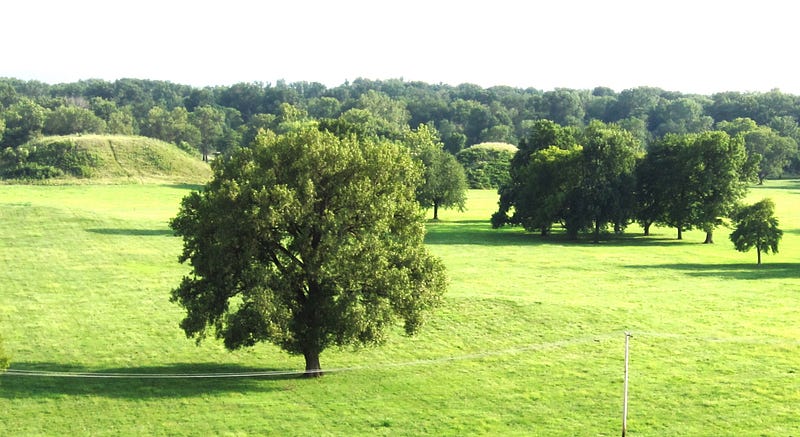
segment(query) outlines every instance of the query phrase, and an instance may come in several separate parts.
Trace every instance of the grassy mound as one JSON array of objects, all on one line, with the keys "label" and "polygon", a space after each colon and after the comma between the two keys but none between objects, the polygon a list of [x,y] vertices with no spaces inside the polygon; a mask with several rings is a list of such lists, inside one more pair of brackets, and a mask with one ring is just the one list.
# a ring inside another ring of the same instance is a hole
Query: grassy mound
[{"label": "grassy mound", "polygon": [[509,143],[499,142],[484,142],[468,147],[474,149],[480,149],[500,151],[507,151],[513,154],[518,150],[517,146]]},{"label": "grassy mound", "polygon": [[455,156],[464,168],[469,187],[475,189],[497,189],[506,183],[510,176],[510,163],[518,148],[510,143],[486,142],[471,146],[458,152]]},{"label": "grassy mound", "polygon": [[71,136],[50,136],[34,140],[16,149],[7,149],[0,158],[0,178],[15,180],[76,179],[107,180],[145,180],[152,179],[194,182],[205,181],[210,177],[211,171],[206,163],[171,144],[155,139],[136,136],[92,135]]}]

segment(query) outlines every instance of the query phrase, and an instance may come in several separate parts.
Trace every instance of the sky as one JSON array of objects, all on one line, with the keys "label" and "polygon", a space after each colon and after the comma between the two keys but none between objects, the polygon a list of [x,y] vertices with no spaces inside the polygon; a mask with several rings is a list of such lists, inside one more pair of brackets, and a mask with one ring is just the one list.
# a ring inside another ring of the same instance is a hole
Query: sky
[{"label": "sky", "polygon": [[95,78],[111,81],[121,78],[164,80],[198,87],[250,82],[319,82],[331,87],[356,79],[398,79],[455,85],[467,82],[485,87],[501,85],[546,90],[557,88],[590,89],[601,85],[618,91],[639,86],[655,86],[666,90],[709,95],[721,91],[762,92],[777,88],[786,93],[800,94],[800,65],[797,22],[800,3],[786,0],[732,1],[700,0],[564,0],[560,1],[516,0],[449,1],[441,0],[327,0],[256,1],[106,0],[9,0],[0,9],[0,76],[55,84]]}]

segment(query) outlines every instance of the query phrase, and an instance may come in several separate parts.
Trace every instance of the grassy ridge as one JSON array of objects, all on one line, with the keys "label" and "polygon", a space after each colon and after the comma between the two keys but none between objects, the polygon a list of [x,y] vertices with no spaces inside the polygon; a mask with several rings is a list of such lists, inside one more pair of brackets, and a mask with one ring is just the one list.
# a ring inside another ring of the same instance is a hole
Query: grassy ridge
[{"label": "grassy ridge", "polygon": [[36,179],[49,178],[79,178],[96,180],[122,180],[141,181],[154,179],[193,182],[206,181],[210,176],[210,168],[206,163],[168,143],[148,137],[108,135],[73,135],[69,136],[50,136],[34,140],[21,147],[18,154],[23,156],[23,164],[16,164],[7,159],[0,166],[10,178]]},{"label": "grassy ridge", "polygon": [[[472,190],[467,212],[443,211],[439,222],[429,224],[428,246],[446,262],[452,284],[445,303],[417,338],[406,338],[397,329],[386,346],[356,352],[329,350],[321,356],[324,368],[346,368],[315,381],[279,377],[236,379],[117,380],[0,377],[0,435],[288,434],[293,435],[619,435],[621,416],[623,331],[632,330],[630,435],[797,435],[796,405],[800,404],[800,295],[800,183],[784,180],[753,189],[751,198],[773,197],[785,236],[778,255],[768,255],[760,268],[755,265],[755,253],[737,253],[720,229],[716,245],[702,245],[703,233],[688,232],[680,243],[670,229],[655,229],[653,238],[641,238],[632,227],[629,236],[598,244],[539,238],[517,229],[491,230],[487,218],[496,207],[496,193]],[[188,373],[302,369],[302,358],[289,356],[270,345],[229,353],[211,339],[197,347],[176,327],[182,312],[167,297],[187,269],[176,262],[181,243],[165,225],[190,187],[147,185],[112,186],[0,186],[0,326],[14,369],[33,369],[139,373]]]}]

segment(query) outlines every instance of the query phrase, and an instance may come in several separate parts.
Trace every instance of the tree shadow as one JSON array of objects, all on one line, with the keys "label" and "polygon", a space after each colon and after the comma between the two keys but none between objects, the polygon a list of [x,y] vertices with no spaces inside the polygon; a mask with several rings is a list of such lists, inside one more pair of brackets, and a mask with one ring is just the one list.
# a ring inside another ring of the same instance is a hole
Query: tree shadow
[{"label": "tree shadow", "polygon": [[521,227],[505,227],[494,230],[488,220],[435,221],[429,220],[426,226],[425,243],[433,245],[474,245],[497,246],[586,245],[602,247],[607,246],[667,246],[685,244],[702,244],[698,242],[667,237],[660,235],[645,236],[641,234],[614,234],[609,232],[603,233],[599,243],[594,243],[591,234],[585,233],[579,234],[578,239],[570,239],[562,229],[556,229],[550,234],[543,237],[537,233],[524,231]]},{"label": "tree shadow", "polygon": [[[32,376],[6,373],[0,375],[0,398],[12,399],[17,398],[53,398],[63,396],[98,396],[112,398],[139,399],[146,398],[173,398],[190,397],[214,393],[287,390],[292,388],[288,381],[299,379],[303,376],[292,370],[255,368],[236,365],[179,363],[161,366],[146,366],[123,368],[94,369],[90,370],[80,366],[41,362],[29,363],[12,363],[10,370],[42,371],[78,373],[90,375],[89,377],[61,376]],[[258,372],[258,376],[197,377],[197,375],[225,374],[241,374]],[[137,375],[137,377],[109,378],[102,376],[115,374]],[[195,377],[174,377],[169,375],[196,375]]]},{"label": "tree shadow", "polygon": [[636,269],[670,269],[680,271],[689,276],[700,277],[720,277],[741,280],[781,279],[796,278],[800,277],[800,263],[766,263],[759,265],[755,262],[747,264],[742,263],[732,264],[690,263],[684,264],[629,265],[624,267]]},{"label": "tree shadow", "polygon": [[196,191],[200,191],[205,186],[201,184],[181,183],[177,183],[173,184],[162,184],[159,186],[178,189],[183,190]]},{"label": "tree shadow", "polygon": [[521,232],[520,228],[512,229],[493,229],[490,223],[486,220],[465,220],[463,221],[429,221],[426,227],[425,244],[436,245],[474,245],[497,246],[534,246],[548,244],[548,240],[532,233]]},{"label": "tree shadow", "polygon": [[[796,190],[800,189],[800,180],[796,179],[766,179],[762,185],[755,184],[750,186],[751,189],[760,190],[758,189],[781,190]],[[773,182],[779,181],[784,185],[776,186]]]},{"label": "tree shadow", "polygon": [[175,236],[174,231],[170,229],[136,229],[114,228],[93,228],[85,230],[87,232],[104,235],[121,236]]}]

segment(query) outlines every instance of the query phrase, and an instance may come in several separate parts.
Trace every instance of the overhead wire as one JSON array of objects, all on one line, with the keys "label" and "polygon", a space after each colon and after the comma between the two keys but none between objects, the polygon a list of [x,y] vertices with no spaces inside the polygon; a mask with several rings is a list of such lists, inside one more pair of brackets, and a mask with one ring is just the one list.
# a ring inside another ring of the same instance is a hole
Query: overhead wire
[{"label": "overhead wire", "polygon": [[[8,368],[4,374],[10,376],[33,377],[129,379],[190,379],[275,377],[284,376],[297,376],[316,372],[303,370],[282,370],[239,372],[179,373],[133,373],[111,372],[65,371]],[[604,341],[623,335],[624,331],[585,336],[498,350],[477,352],[459,355],[382,364],[323,369],[319,371],[326,374],[333,373],[428,365],[457,361],[476,360],[496,356],[510,355],[525,352],[555,349],[579,344]],[[633,338],[658,338],[682,340],[689,339],[696,341],[753,344],[800,345],[800,340],[782,339],[769,339],[753,337],[701,337],[684,334],[643,332],[633,332]]]},{"label": "overhead wire", "polygon": [[[134,373],[100,372],[58,371],[29,369],[18,369],[10,368],[4,373],[9,376],[72,378],[142,379],[177,379],[222,378],[272,377],[283,376],[300,376],[315,371],[293,370],[239,372],[187,373]],[[429,365],[445,362],[459,361],[480,359],[495,356],[507,355],[529,351],[554,349],[582,343],[603,341],[612,338],[615,334],[609,333],[555,341],[499,350],[478,352],[460,355],[366,366],[356,366],[325,369],[321,370],[322,373],[333,373],[403,367]]]}]

